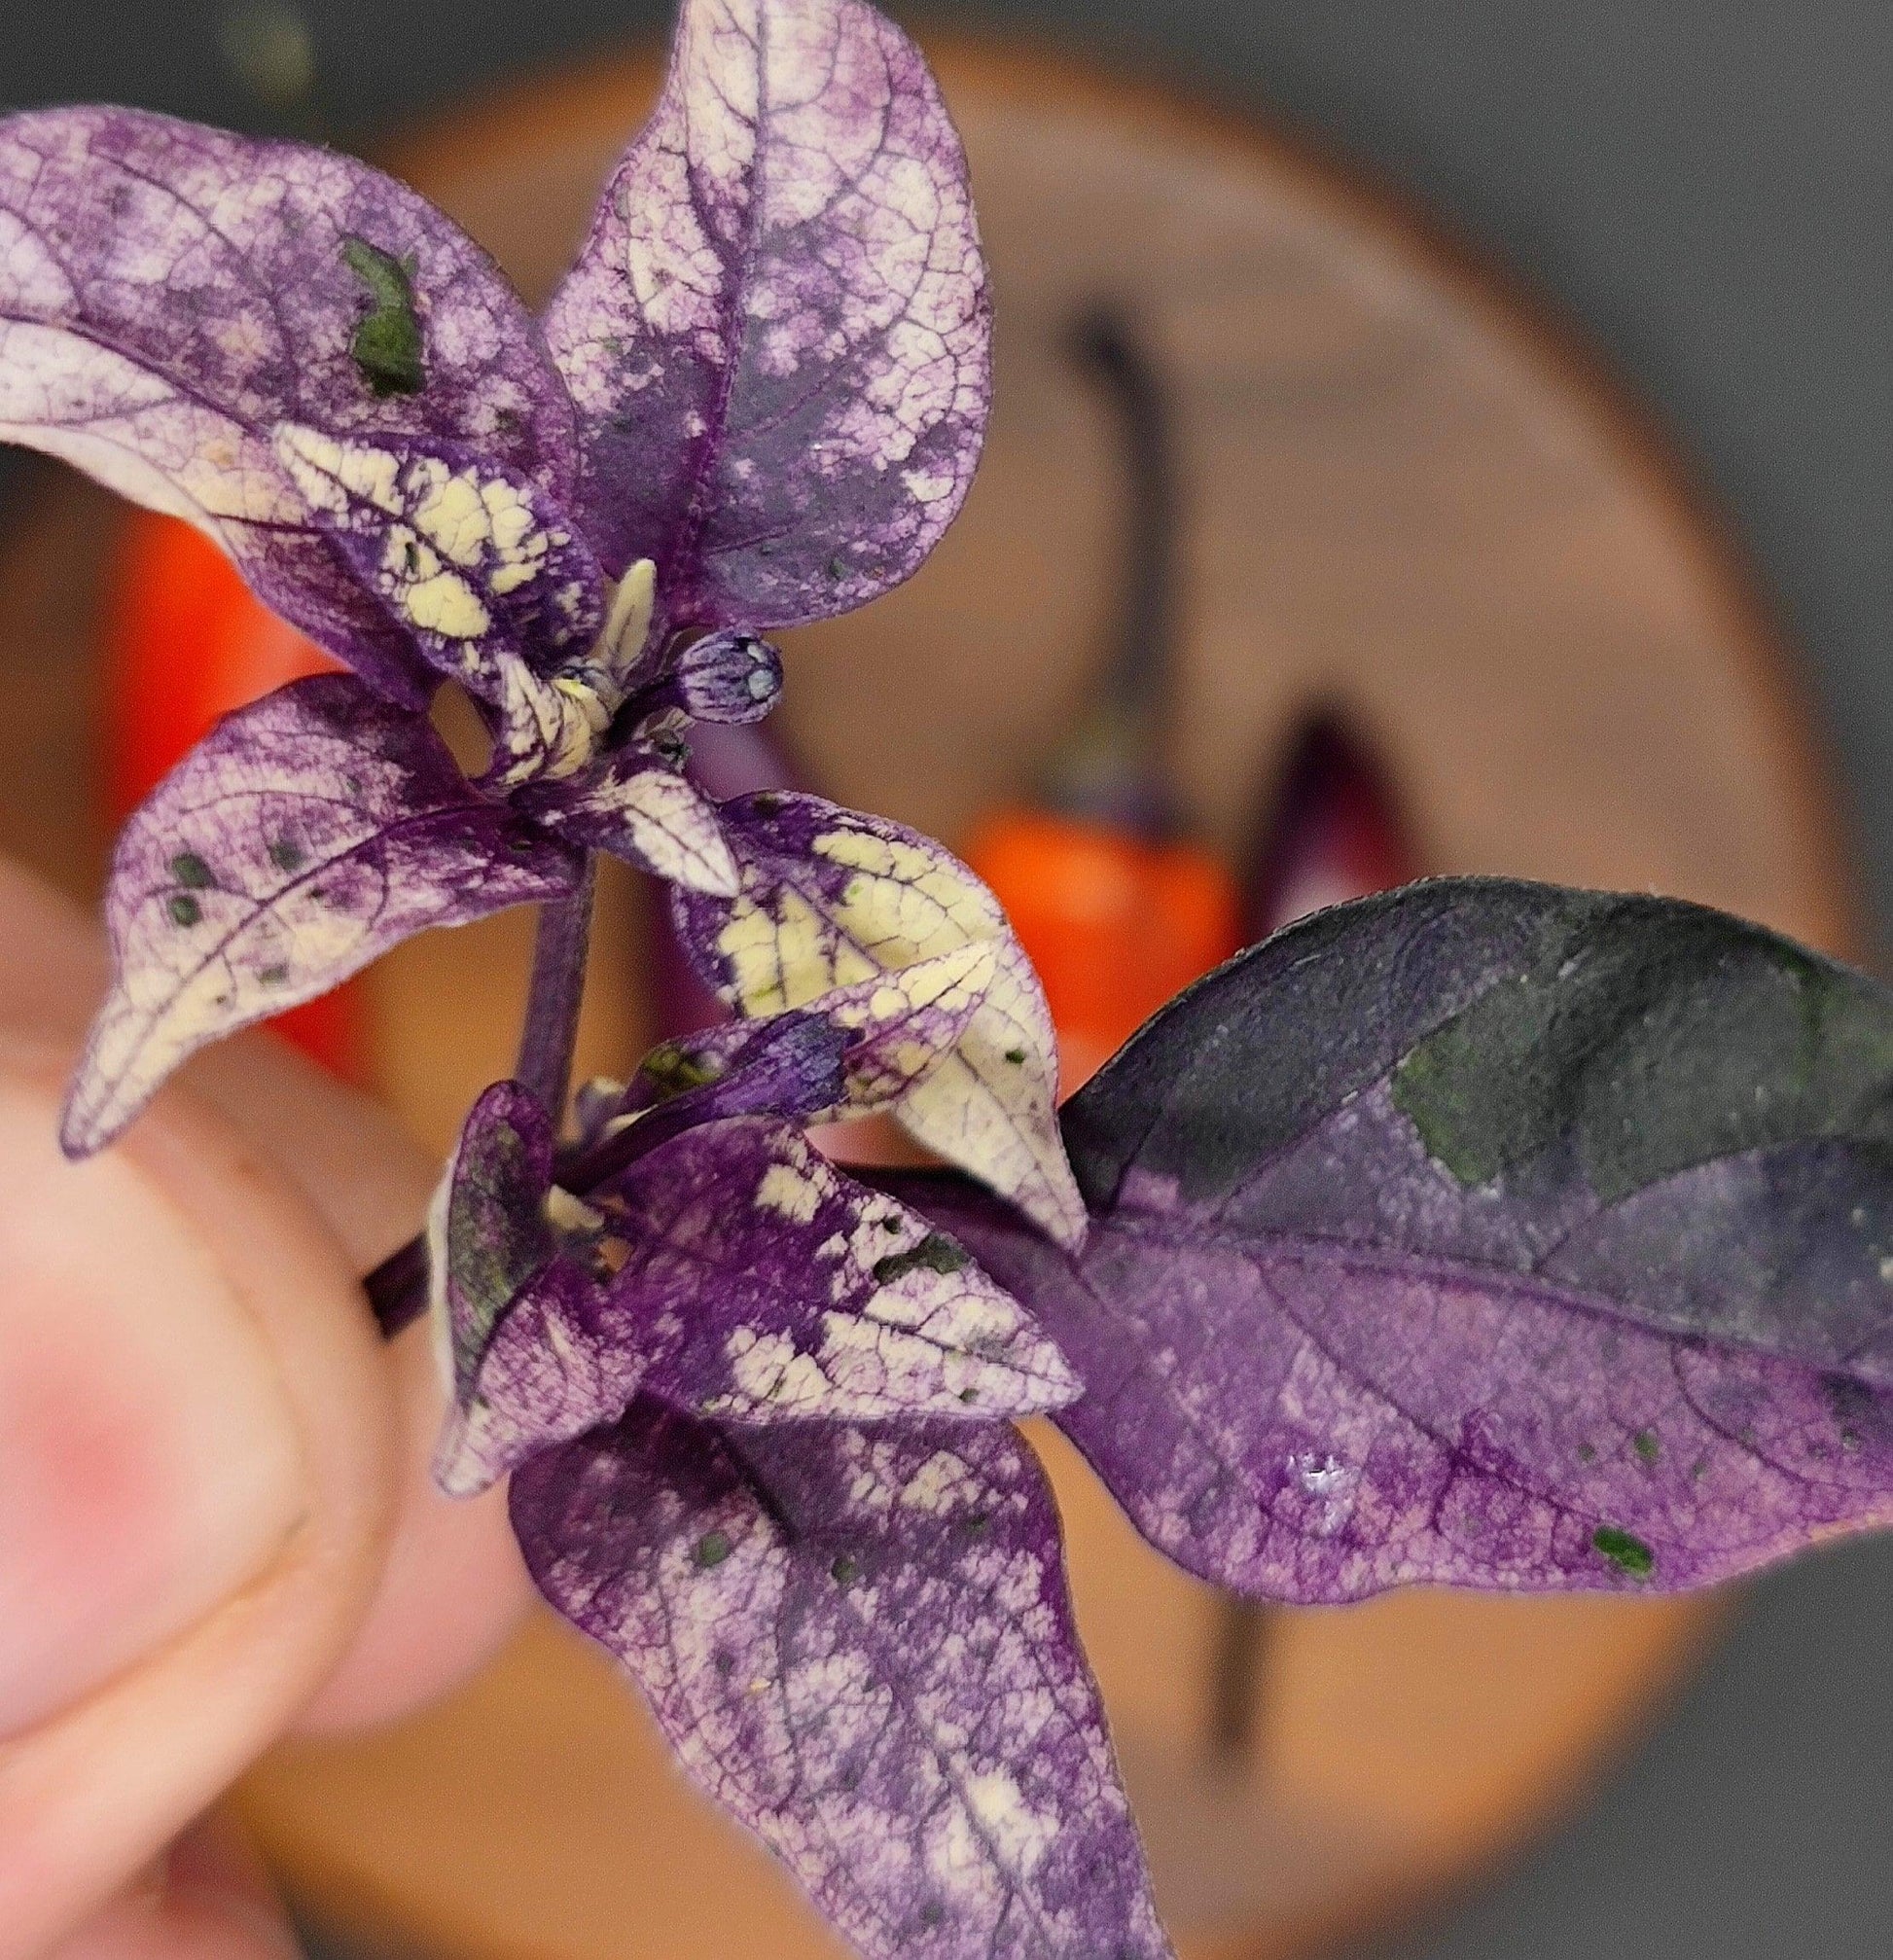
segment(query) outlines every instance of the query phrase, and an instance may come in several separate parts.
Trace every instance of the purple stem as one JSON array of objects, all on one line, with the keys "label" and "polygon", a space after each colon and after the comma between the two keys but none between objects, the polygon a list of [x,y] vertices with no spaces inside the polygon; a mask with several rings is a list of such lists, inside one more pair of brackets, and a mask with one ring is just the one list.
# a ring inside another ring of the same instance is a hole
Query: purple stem
[{"label": "purple stem", "polygon": [[[569,898],[541,908],[525,1015],[514,1077],[535,1093],[556,1122],[562,1118],[568,1094],[593,908],[596,859],[588,853],[580,882]],[[424,1233],[415,1235],[367,1275],[363,1284],[384,1338],[392,1338],[427,1310],[429,1251]]]},{"label": "purple stem", "polygon": [[595,883],[595,857],[588,852],[578,886],[569,898],[541,907],[529,992],[514,1078],[536,1095],[557,1125],[562,1121],[569,1088],[591,922]]}]

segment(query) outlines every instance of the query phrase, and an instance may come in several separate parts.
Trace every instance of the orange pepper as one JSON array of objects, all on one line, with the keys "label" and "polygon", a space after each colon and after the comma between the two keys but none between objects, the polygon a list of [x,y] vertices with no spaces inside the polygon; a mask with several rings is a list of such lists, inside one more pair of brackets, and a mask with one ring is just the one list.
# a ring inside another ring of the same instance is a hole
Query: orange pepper
[{"label": "orange pepper", "polygon": [[984,820],[969,843],[966,860],[995,892],[1042,978],[1061,1047],[1061,1089],[1067,1094],[1109,1057],[1147,1017],[1182,988],[1240,948],[1240,895],[1232,874],[1210,854],[1188,843],[1148,841],[1107,826],[1045,811],[1011,808]]}]

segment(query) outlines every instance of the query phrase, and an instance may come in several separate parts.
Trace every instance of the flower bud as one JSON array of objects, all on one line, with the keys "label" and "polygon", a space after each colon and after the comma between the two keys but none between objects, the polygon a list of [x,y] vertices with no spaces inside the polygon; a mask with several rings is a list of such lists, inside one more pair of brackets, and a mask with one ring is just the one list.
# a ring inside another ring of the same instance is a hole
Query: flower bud
[{"label": "flower bud", "polygon": [[782,688],[781,656],[775,647],[755,635],[739,629],[726,629],[699,639],[678,655],[671,678],[674,700],[696,719],[720,724],[748,724],[764,719],[774,706]]}]

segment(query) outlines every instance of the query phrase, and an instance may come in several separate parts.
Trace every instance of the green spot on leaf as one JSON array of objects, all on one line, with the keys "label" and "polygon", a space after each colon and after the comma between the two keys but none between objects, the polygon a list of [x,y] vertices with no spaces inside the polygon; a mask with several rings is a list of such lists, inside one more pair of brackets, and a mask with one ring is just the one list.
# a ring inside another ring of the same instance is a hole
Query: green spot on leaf
[{"label": "green spot on leaf", "polygon": [[694,1548],[693,1556],[696,1564],[702,1570],[714,1569],[729,1557],[732,1548],[727,1535],[718,1529],[705,1534]]},{"label": "green spot on leaf", "polygon": [[1580,1464],[1589,1465],[1595,1461],[1597,1452],[1594,1446],[1588,1443],[1580,1443],[1576,1453]]},{"label": "green spot on leaf", "polygon": [[281,872],[292,874],[300,870],[306,862],[306,855],[298,844],[289,838],[279,838],[268,845],[268,855],[273,865]]},{"label": "green spot on leaf", "polygon": [[201,890],[209,888],[213,882],[213,874],[206,861],[196,853],[187,851],[178,853],[170,860],[170,869],[173,876],[178,883],[190,890]]},{"label": "green spot on leaf", "polygon": [[1646,900],[1575,898],[1540,922],[1509,972],[1490,980],[1461,1011],[1408,1049],[1393,1070],[1390,1092],[1433,1158],[1465,1186],[1490,1185],[1560,1150],[1573,1152],[1595,1197],[1608,1204],[1685,1168],[1807,1137],[1878,1130],[1886,1081],[1893,1072],[1893,1034],[1874,985],[1748,925]]},{"label": "green spot on leaf", "polygon": [[1633,1446],[1638,1457],[1646,1464],[1654,1466],[1660,1460],[1661,1448],[1659,1439],[1653,1431],[1644,1430],[1637,1433],[1633,1441]]},{"label": "green spot on leaf", "polygon": [[845,1553],[835,1558],[831,1567],[831,1575],[839,1586],[847,1586],[859,1576],[860,1568],[858,1561]]},{"label": "green spot on leaf", "polygon": [[1004,1057],[1007,1063],[1016,1066],[1022,1066],[1026,1059],[1026,1051],[1020,1048],[1015,1048],[1005,1051]]},{"label": "green spot on leaf", "polygon": [[1649,1546],[1633,1535],[1617,1527],[1605,1525],[1597,1528],[1592,1539],[1594,1549],[1626,1575],[1639,1580],[1649,1579],[1655,1568],[1655,1554]]},{"label": "green spot on leaf", "polygon": [[276,964],[264,968],[259,973],[258,978],[260,985],[272,988],[287,985],[290,976],[287,965]]},{"label": "green spot on leaf", "polygon": [[186,893],[173,894],[167,901],[166,909],[172,922],[182,928],[190,928],[198,923],[201,917],[201,909],[196,899]]},{"label": "green spot on leaf", "polygon": [[666,1098],[702,1087],[719,1079],[721,1071],[716,1064],[676,1042],[662,1044],[651,1051],[640,1064],[640,1071]]},{"label": "green spot on leaf", "polygon": [[350,344],[350,355],[372,391],[379,398],[419,393],[426,381],[423,334],[415,309],[412,282],[413,263],[397,258],[358,236],[349,236],[342,241],[342,260],[365,288],[371,304],[357,324]]},{"label": "green spot on leaf", "polygon": [[878,1284],[887,1285],[911,1271],[926,1270],[945,1275],[958,1271],[969,1264],[969,1257],[959,1246],[939,1233],[930,1233],[909,1250],[889,1255],[875,1263],[872,1273]]}]

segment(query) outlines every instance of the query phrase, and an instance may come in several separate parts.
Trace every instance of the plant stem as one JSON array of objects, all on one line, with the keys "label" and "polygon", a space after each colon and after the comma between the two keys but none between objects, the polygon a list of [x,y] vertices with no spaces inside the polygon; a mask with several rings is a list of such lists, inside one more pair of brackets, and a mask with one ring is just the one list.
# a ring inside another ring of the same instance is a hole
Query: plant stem
[{"label": "plant stem", "polygon": [[541,907],[525,1017],[513,1077],[539,1098],[556,1125],[562,1121],[570,1082],[592,915],[595,881],[595,858],[588,852],[580,880],[570,898]]},{"label": "plant stem", "polygon": [[1252,1762],[1265,1710],[1267,1669],[1270,1652],[1273,1616],[1271,1608],[1255,1601],[1227,1596],[1218,1601],[1210,1684],[1210,1753],[1221,1767],[1240,1771]]},{"label": "plant stem", "polygon": [[[525,1015],[514,1076],[539,1098],[556,1123],[562,1118],[569,1088],[595,889],[595,859],[588,853],[580,882],[569,898],[541,908]],[[429,1253],[424,1233],[409,1241],[374,1269],[363,1283],[383,1336],[391,1339],[427,1310]]]},{"label": "plant stem", "polygon": [[429,1255],[426,1234],[417,1234],[386,1259],[364,1278],[363,1285],[384,1338],[391,1339],[423,1314],[428,1306]]}]

